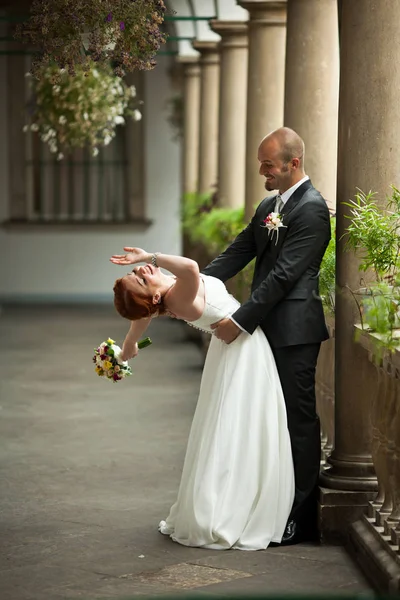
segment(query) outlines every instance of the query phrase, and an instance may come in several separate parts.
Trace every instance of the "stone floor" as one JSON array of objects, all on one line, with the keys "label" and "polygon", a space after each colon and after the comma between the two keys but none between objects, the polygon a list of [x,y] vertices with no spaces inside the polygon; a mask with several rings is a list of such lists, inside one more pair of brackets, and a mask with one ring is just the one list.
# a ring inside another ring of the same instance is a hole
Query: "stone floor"
[{"label": "stone floor", "polygon": [[122,342],[127,324],[109,308],[43,308],[4,309],[0,317],[0,337],[3,347],[1,366],[0,411],[0,600],[40,600],[125,598],[143,596],[170,595],[220,596],[264,594],[334,594],[372,597],[373,592],[341,547],[304,545],[253,553],[235,551],[221,552],[181,547],[157,533],[157,525],[175,498],[201,373],[202,355],[195,345],[186,341],[184,325],[173,321],[155,322],[150,331],[154,343],[133,361],[134,377],[114,385],[95,376],[91,359],[93,347],[109,336]]}]

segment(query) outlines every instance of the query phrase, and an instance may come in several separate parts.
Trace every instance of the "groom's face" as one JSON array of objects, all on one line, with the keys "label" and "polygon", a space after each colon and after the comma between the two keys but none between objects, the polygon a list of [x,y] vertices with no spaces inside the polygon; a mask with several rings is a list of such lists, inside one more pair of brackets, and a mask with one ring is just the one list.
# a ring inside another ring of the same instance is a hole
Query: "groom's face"
[{"label": "groom's face", "polygon": [[265,189],[269,191],[276,190],[282,193],[291,187],[292,183],[292,172],[289,165],[282,158],[281,148],[275,139],[266,139],[260,146],[258,152],[258,159],[260,163],[259,173],[265,178]]}]

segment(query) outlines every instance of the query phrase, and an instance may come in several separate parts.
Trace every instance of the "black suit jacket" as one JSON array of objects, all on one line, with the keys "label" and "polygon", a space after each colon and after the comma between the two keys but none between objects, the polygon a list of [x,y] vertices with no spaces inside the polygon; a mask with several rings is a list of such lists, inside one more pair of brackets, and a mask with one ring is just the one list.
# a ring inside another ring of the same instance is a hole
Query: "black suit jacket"
[{"label": "black suit jacket", "polygon": [[280,228],[278,237],[276,231],[269,232],[262,224],[267,215],[274,211],[276,197],[265,198],[258,207],[251,221],[226,250],[203,270],[204,274],[213,276],[225,281],[234,276],[256,256],[255,270],[250,298],[232,315],[233,319],[247,331],[252,334],[258,325],[262,328],[273,347],[280,347],[321,342],[329,337],[325,322],[322,304],[319,295],[319,273],[320,265],[331,235],[329,211],[325,200],[308,179],[299,187],[288,200],[281,212],[284,227]]}]

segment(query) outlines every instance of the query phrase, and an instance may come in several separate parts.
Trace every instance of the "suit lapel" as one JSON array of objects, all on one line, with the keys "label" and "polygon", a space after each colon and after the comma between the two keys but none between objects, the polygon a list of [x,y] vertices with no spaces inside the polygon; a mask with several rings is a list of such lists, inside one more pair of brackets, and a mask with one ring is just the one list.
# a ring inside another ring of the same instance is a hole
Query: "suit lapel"
[{"label": "suit lapel", "polygon": [[[301,199],[307,190],[312,187],[311,181],[309,179],[300,186],[295,191],[283,207],[281,211],[282,221],[285,226],[285,220]],[[273,231],[270,236],[268,229],[262,229],[263,234],[265,235],[258,255],[260,259],[265,252],[269,244],[277,233]],[[271,197],[271,201],[266,202],[266,207],[263,219],[269,214],[274,211],[276,200],[276,196]],[[262,226],[263,222],[262,220],[259,226]]]},{"label": "suit lapel", "polygon": [[312,185],[310,180],[306,180],[302,185],[298,187],[285,204],[282,209],[281,213],[283,217],[287,217],[290,213],[295,207],[300,199],[302,198],[304,194]]}]

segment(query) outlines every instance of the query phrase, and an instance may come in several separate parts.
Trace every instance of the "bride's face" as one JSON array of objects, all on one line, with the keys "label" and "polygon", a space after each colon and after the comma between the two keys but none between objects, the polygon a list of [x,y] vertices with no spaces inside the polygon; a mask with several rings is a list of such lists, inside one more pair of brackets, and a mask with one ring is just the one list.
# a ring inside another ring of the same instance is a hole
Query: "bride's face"
[{"label": "bride's face", "polygon": [[149,264],[134,268],[131,273],[127,274],[124,278],[128,288],[142,297],[152,295],[162,290],[165,277],[159,268]]}]

